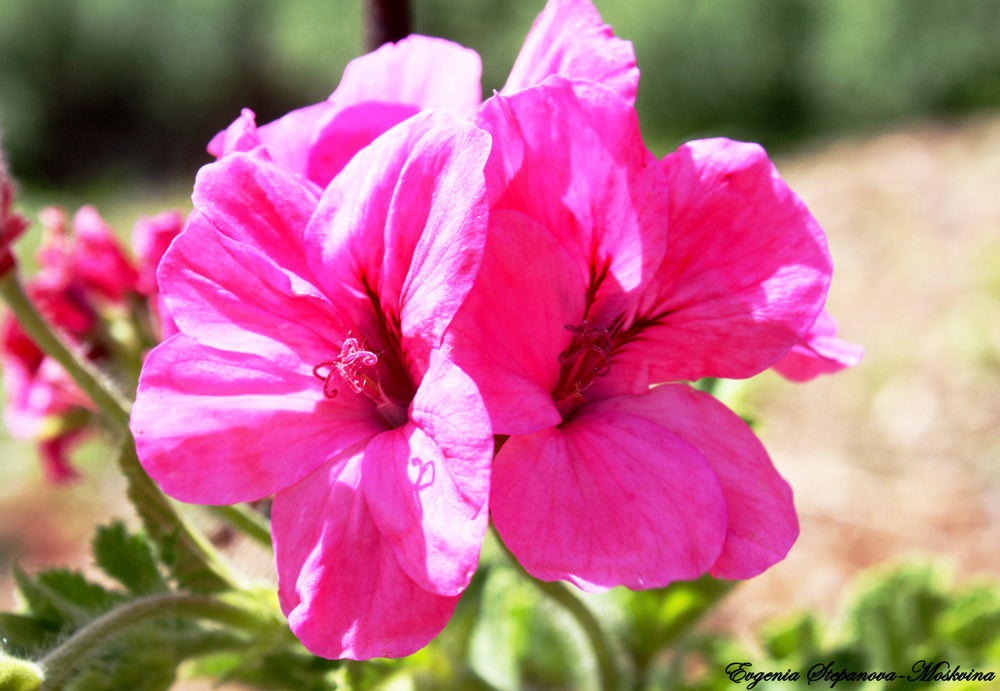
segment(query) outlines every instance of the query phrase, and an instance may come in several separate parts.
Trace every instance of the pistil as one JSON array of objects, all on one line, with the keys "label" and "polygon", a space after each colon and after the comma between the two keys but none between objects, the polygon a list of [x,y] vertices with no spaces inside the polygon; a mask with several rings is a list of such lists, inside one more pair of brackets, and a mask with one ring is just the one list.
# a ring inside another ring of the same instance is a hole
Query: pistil
[{"label": "pistil", "polygon": [[587,320],[583,320],[579,327],[565,324],[565,328],[573,333],[574,337],[568,349],[559,354],[558,359],[561,366],[559,381],[552,395],[555,403],[565,419],[572,410],[585,401],[583,392],[592,385],[595,378],[606,376],[610,371],[612,362],[610,354],[613,338],[610,330],[596,327]]},{"label": "pistil", "polygon": [[380,384],[376,367],[379,362],[379,356],[374,352],[366,349],[360,345],[357,339],[349,336],[344,342],[341,353],[333,360],[319,363],[313,369],[313,375],[323,382],[323,393],[325,397],[332,399],[337,397],[339,391],[336,387],[337,377],[347,383],[351,389],[375,402],[377,410],[390,425],[397,427],[405,423],[408,418],[407,407],[396,402],[387,395]]}]

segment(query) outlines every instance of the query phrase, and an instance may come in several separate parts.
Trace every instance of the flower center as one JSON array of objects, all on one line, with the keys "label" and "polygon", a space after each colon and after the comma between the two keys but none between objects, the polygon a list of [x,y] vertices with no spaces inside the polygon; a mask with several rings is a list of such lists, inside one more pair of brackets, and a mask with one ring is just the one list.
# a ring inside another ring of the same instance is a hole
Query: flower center
[{"label": "flower center", "polygon": [[338,396],[337,382],[342,380],[355,392],[363,395],[375,402],[377,411],[393,427],[402,426],[408,419],[407,406],[395,401],[386,394],[380,383],[377,369],[380,359],[376,353],[365,349],[354,337],[348,337],[344,342],[341,353],[333,360],[319,363],[313,369],[313,375],[323,382],[323,393],[325,397],[332,399]]},{"label": "flower center", "polygon": [[568,349],[559,354],[558,359],[561,366],[559,381],[552,394],[553,400],[565,419],[570,412],[586,400],[582,393],[592,385],[595,378],[606,376],[610,371],[612,362],[610,354],[613,338],[610,330],[596,327],[587,320],[583,320],[579,327],[565,325],[566,329],[573,333],[573,339]]}]

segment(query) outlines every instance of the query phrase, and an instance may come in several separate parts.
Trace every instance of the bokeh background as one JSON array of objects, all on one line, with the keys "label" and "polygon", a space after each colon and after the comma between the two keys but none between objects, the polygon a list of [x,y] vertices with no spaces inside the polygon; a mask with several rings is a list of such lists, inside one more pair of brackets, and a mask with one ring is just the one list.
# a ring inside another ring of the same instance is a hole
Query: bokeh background
[{"label": "bokeh background", "polygon": [[[828,233],[836,270],[828,306],[846,338],[868,349],[860,368],[797,386],[766,372],[735,393],[740,411],[758,418],[760,436],[796,492],[803,533],[788,559],[737,591],[706,623],[748,639],[754,626],[784,611],[809,607],[832,615],[848,581],[864,567],[914,555],[946,562],[960,581],[981,573],[1000,578],[1000,0],[594,0],[615,34],[633,41],[642,75],[637,106],[648,146],[660,156],[686,139],[719,135],[762,142]],[[196,168],[209,161],[205,143],[249,106],[262,123],[327,96],[336,86],[344,64],[363,49],[359,0],[0,0],[0,128],[29,213],[44,205],[94,203],[125,238],[138,214],[186,204]],[[13,604],[8,565],[16,558],[28,570],[61,563],[84,565],[94,521],[129,513],[106,444],[93,440],[76,454],[83,481],[68,487],[45,486],[31,445],[0,436],[0,607]],[[477,50],[484,60],[484,95],[501,86],[542,0],[419,0],[413,3],[414,31],[452,39]],[[38,231],[18,247],[27,267]],[[268,566],[247,555],[240,568],[267,573]]]}]

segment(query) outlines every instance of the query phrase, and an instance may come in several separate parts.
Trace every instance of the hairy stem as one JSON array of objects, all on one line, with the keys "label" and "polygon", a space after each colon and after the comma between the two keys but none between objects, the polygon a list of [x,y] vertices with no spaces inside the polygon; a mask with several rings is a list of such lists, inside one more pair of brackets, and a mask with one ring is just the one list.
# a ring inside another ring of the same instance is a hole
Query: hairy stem
[{"label": "hairy stem", "polygon": [[596,658],[603,691],[621,691],[622,681],[613,651],[604,632],[593,613],[570,589],[563,581],[548,582],[540,580],[530,575],[520,564],[504,543],[491,521],[490,529],[512,565],[537,586],[542,592],[568,611],[582,628],[592,647]]},{"label": "hairy stem", "polygon": [[179,593],[161,594],[133,601],[110,611],[80,629],[42,659],[39,664],[45,671],[48,688],[59,688],[61,679],[77,667],[84,658],[97,648],[130,628],[155,619],[176,618],[207,620],[250,631],[258,631],[264,624],[258,615],[209,596]]}]

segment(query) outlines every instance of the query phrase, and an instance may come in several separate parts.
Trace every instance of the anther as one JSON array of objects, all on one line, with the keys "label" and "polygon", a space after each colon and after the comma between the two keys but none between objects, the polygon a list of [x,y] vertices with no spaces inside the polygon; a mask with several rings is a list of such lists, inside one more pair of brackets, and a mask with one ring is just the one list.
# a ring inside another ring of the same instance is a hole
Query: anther
[{"label": "anther", "polygon": [[[377,390],[379,385],[369,376],[359,370],[364,367],[374,367],[378,361],[378,356],[373,352],[363,349],[355,338],[348,336],[343,345],[341,354],[333,360],[320,363],[313,368],[313,375],[324,382],[323,387],[324,396],[332,399],[338,395],[338,390],[333,386],[334,374],[338,374],[356,393],[366,393],[366,388]],[[320,372],[324,369],[328,369],[325,375]]]}]

